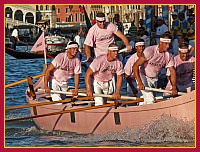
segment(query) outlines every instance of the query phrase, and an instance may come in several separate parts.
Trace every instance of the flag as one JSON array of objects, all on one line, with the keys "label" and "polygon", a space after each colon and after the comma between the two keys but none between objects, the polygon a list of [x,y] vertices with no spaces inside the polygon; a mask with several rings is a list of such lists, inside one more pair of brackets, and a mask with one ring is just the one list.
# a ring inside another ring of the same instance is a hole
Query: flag
[{"label": "flag", "polygon": [[44,51],[45,45],[45,43],[44,32],[43,32],[38,39],[34,45],[31,50],[31,52],[37,52]]},{"label": "flag", "polygon": [[45,62],[45,64],[47,64],[46,59],[46,52],[45,41],[44,32],[42,32],[42,33],[34,45],[31,50],[31,52],[41,52],[41,50],[44,54]]},{"label": "flag", "polygon": [[88,31],[92,26],[90,20],[84,6],[83,4],[83,8],[86,22],[87,27]]}]

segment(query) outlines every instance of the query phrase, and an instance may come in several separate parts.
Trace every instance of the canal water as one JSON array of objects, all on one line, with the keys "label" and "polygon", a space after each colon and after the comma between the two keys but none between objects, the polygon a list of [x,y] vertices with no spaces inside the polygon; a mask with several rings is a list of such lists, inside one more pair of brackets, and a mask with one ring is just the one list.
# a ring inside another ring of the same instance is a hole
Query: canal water
[{"label": "canal water", "polygon": [[[109,133],[98,135],[82,135],[68,132],[52,131],[39,130],[31,119],[22,121],[10,122],[5,124],[5,147],[127,147],[131,148],[138,147],[193,147],[195,142],[195,138],[194,123],[190,122],[186,123],[163,115],[161,119],[151,123],[151,124],[142,128],[135,130],[127,129],[120,133]],[[43,72],[44,59],[15,59],[9,55],[5,54],[5,85],[25,78],[28,76],[32,76],[40,74]],[[27,87],[27,83],[24,83],[11,87],[5,89],[5,107],[8,107],[27,104],[25,96],[25,91]],[[17,110],[5,111],[5,119],[11,119],[19,117],[23,117],[31,115],[29,109],[19,109]],[[85,88],[84,79],[85,71],[83,68],[83,72],[81,75],[81,88]],[[69,84],[73,85],[73,80],[71,80]],[[50,63],[52,59],[48,59],[47,62]],[[36,79],[34,82],[38,81]],[[125,91],[125,88],[122,89]],[[23,50],[22,48],[19,49]]]}]

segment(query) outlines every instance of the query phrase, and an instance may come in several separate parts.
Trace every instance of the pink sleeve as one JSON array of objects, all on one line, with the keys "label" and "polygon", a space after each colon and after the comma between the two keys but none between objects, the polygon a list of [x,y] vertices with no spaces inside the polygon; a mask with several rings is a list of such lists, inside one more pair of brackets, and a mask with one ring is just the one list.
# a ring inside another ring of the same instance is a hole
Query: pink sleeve
[{"label": "pink sleeve", "polygon": [[131,62],[130,57],[126,64],[124,68],[125,75],[126,74],[130,76],[132,72],[132,66],[130,65],[133,65],[129,62]]},{"label": "pink sleeve", "polygon": [[55,68],[59,68],[60,64],[61,65],[63,57],[62,53],[63,54],[62,52],[61,54],[59,54],[55,57],[51,63],[52,63]]},{"label": "pink sleeve", "polygon": [[169,58],[167,64],[166,63],[166,68],[174,66],[174,59],[172,55],[170,54],[169,53]]},{"label": "pink sleeve", "polygon": [[118,29],[118,27],[114,24],[111,22],[109,24],[109,30],[113,31],[113,33],[116,33]]},{"label": "pink sleeve", "polygon": [[93,47],[94,43],[94,36],[93,31],[94,31],[92,27],[88,32],[84,43],[85,44],[89,46]]},{"label": "pink sleeve", "polygon": [[93,72],[98,72],[100,69],[100,61],[96,59],[98,58],[95,58],[92,63],[91,63],[89,67],[90,67]]},{"label": "pink sleeve", "polygon": [[152,48],[151,50],[152,47],[149,47],[145,48],[144,52],[143,52],[146,60],[148,61],[149,60],[154,56],[154,52]]},{"label": "pink sleeve", "polygon": [[118,75],[120,75],[124,73],[123,66],[122,62],[120,61],[118,61],[118,65],[116,73]]}]

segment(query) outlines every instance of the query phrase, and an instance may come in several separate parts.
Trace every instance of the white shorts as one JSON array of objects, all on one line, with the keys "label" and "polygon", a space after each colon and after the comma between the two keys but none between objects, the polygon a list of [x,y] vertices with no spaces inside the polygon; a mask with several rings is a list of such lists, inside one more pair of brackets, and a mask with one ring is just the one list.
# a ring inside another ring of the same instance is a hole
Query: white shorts
[{"label": "white shorts", "polygon": [[[68,88],[68,82],[58,82],[57,80],[53,79],[52,80],[51,85],[50,85],[52,89],[52,90],[57,91],[65,91],[66,92]],[[52,100],[55,101],[64,100],[66,97],[66,95],[64,94],[51,93]]]},{"label": "white shorts", "polygon": [[[115,91],[115,83],[113,78],[112,80],[111,80],[107,82],[99,82],[95,80],[94,81],[93,86],[94,84],[94,93],[99,94],[113,94]],[[95,100],[95,106],[100,105],[102,105],[106,103],[107,99],[108,98],[100,97],[96,97],[94,98]]]},{"label": "white shorts", "polygon": [[[151,91],[143,90],[141,90],[144,100],[144,102],[140,102],[139,105],[150,104],[154,103],[155,101],[155,93]],[[158,79],[157,77],[153,78],[150,78],[142,74],[140,74],[141,79],[145,87],[153,88],[157,88],[157,83]]]}]

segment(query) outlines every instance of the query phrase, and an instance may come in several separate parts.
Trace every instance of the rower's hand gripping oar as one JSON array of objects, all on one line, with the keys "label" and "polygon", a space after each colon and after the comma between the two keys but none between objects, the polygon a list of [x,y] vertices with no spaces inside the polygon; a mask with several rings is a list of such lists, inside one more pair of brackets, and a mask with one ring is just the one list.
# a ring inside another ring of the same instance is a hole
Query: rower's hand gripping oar
[{"label": "rower's hand gripping oar", "polygon": [[[153,91],[157,92],[168,93],[172,93],[172,91],[160,89],[153,88],[145,87],[145,90]],[[183,95],[187,93],[182,92],[178,92],[178,95]]]}]

